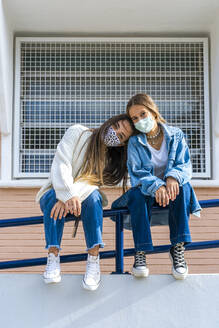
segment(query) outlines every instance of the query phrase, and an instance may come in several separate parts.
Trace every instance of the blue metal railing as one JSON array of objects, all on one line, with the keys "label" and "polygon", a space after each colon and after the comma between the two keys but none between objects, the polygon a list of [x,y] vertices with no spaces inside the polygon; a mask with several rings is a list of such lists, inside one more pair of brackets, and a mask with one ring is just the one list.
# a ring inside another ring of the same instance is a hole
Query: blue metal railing
[{"label": "blue metal railing", "polygon": [[[132,256],[135,252],[134,248],[126,249],[123,248],[123,215],[129,213],[127,208],[118,208],[120,209],[108,210],[103,210],[103,217],[115,217],[116,225],[116,250],[106,251],[100,252],[100,259],[115,258],[115,273],[119,274],[123,273],[124,269],[124,256]],[[0,269],[7,269],[23,267],[35,266],[42,265],[46,264],[47,259],[48,258],[45,257],[41,258],[27,259],[21,260],[5,261],[0,262]],[[20,226],[29,225],[39,224],[43,223],[43,216],[38,216],[34,217],[30,217],[10,219],[6,219],[0,220],[0,228],[16,226]],[[219,240],[213,240],[211,241],[193,242],[185,246],[186,250],[194,250],[211,248],[215,248],[219,247]],[[61,256],[60,259],[61,263],[84,261],[87,259],[87,252],[82,254],[66,255]],[[202,208],[219,207],[219,199],[215,199],[211,200],[205,200],[199,201]],[[160,246],[154,246],[153,251],[148,251],[147,254],[151,254],[168,252],[171,246],[172,245],[162,245]],[[67,222],[76,220],[72,215],[71,217],[66,217],[65,221]],[[162,211],[162,208],[159,209]]]}]

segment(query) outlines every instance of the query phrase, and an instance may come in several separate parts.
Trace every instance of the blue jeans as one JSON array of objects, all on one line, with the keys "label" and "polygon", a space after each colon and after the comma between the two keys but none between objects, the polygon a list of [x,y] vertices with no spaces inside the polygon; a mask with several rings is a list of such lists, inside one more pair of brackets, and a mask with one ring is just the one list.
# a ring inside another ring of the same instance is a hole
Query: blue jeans
[{"label": "blue jeans", "polygon": [[[96,189],[90,196],[82,202],[81,213],[81,217],[86,240],[87,250],[91,249],[99,244],[102,249],[104,246],[102,239],[103,211],[102,208],[102,197]],[[51,247],[56,247],[60,249],[64,226],[65,218],[55,220],[50,217],[51,210],[57,201],[56,196],[54,189],[50,189],[41,197],[40,202],[40,206],[42,211],[44,215],[44,226],[46,245],[46,249],[49,249]],[[67,216],[71,215],[72,214],[68,214]]]},{"label": "blue jeans", "polygon": [[[138,187],[134,187],[130,190],[128,202],[128,206],[131,216],[132,229],[134,242],[136,251],[148,251],[153,250],[153,245],[151,236],[150,221],[152,211],[152,207],[156,204],[157,205],[155,198],[150,196],[146,196],[142,193]],[[191,236],[189,226],[190,206],[191,188],[191,184],[187,183],[180,187],[179,188],[179,194],[174,201],[170,201],[168,206],[169,210],[169,221],[170,239],[172,246],[180,242],[188,243],[191,242]]]}]

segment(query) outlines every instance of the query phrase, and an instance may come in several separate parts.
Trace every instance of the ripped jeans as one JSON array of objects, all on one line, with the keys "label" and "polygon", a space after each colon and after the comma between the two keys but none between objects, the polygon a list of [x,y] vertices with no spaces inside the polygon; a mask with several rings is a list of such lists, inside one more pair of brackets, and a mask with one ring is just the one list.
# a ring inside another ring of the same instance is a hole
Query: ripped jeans
[{"label": "ripped jeans", "polygon": [[[95,190],[82,202],[81,211],[81,218],[85,235],[87,250],[91,249],[97,245],[99,245],[102,249],[104,246],[102,239],[103,212],[102,207],[102,197],[98,191],[99,190]],[[49,249],[51,247],[56,247],[60,249],[61,242],[64,228],[65,218],[54,220],[54,219],[50,217],[51,210],[57,201],[56,196],[54,189],[50,189],[41,197],[40,202],[40,206],[42,211],[44,215],[44,226],[46,245],[46,249]],[[68,216],[72,214],[68,214]]]}]

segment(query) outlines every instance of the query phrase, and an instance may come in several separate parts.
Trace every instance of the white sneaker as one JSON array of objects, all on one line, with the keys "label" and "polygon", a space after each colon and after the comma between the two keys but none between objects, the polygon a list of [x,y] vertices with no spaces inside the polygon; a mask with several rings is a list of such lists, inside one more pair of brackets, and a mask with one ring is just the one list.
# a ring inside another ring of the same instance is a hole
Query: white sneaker
[{"label": "white sneaker", "polygon": [[57,283],[61,281],[61,277],[60,262],[60,257],[59,255],[55,256],[55,254],[49,252],[47,260],[47,264],[43,275],[44,281],[46,284],[53,283]]},{"label": "white sneaker", "polygon": [[93,256],[89,254],[88,255],[86,268],[86,272],[83,278],[82,284],[84,289],[93,291],[97,289],[99,287],[100,283],[100,273],[99,256]]}]

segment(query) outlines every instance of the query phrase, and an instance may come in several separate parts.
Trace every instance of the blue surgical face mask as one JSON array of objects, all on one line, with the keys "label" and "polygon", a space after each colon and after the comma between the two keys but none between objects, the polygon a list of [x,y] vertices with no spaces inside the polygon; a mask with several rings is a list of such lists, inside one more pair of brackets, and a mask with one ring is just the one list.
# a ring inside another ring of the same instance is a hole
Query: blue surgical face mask
[{"label": "blue surgical face mask", "polygon": [[140,120],[136,123],[134,123],[135,128],[141,132],[146,133],[148,133],[153,129],[155,122],[151,117],[152,116],[149,116],[145,118]]}]

